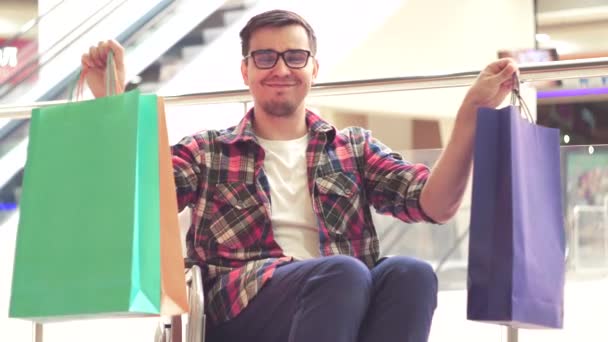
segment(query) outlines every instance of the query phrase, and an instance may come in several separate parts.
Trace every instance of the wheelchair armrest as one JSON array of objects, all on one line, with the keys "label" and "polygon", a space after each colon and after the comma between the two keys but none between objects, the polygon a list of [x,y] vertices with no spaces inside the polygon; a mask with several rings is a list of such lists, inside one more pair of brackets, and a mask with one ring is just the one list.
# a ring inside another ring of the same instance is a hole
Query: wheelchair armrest
[{"label": "wheelchair armrest", "polygon": [[[202,283],[202,273],[201,268],[197,265],[187,265],[185,273],[189,310],[186,327],[185,342],[204,342],[205,330],[204,299],[204,295]],[[155,342],[182,342],[182,315],[168,317],[161,317],[155,336]]]},{"label": "wheelchair armrest", "polygon": [[186,282],[188,293],[188,301],[190,310],[188,316],[188,321],[186,329],[186,342],[199,342],[204,341],[205,331],[204,299],[204,294],[202,280],[202,273],[201,268],[197,265],[193,265],[188,269],[186,271]]}]

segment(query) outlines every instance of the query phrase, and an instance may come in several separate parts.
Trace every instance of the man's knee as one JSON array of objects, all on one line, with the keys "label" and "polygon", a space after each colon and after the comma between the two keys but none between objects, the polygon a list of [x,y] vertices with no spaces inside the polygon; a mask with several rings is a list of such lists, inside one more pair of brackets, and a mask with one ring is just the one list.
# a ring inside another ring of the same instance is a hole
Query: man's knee
[{"label": "man's knee", "polygon": [[407,288],[414,291],[417,289],[424,290],[428,293],[436,295],[438,288],[438,283],[436,275],[430,264],[424,261],[404,256],[394,256],[383,260],[377,267],[378,275],[383,281],[390,283],[385,285]]},{"label": "man's knee", "polygon": [[371,272],[373,280],[373,301],[371,305],[371,310],[368,314],[369,319],[362,332],[362,337],[359,341],[384,341],[394,339],[399,335],[402,340],[415,341],[426,341],[429,333],[433,315],[437,305],[437,279],[433,269],[428,263],[412,258],[401,256],[395,256],[386,259],[377,264]]},{"label": "man's knee", "polygon": [[309,283],[309,290],[313,290],[318,287],[320,291],[338,296],[356,296],[364,299],[369,298],[371,293],[372,281],[371,274],[367,266],[357,259],[352,257],[340,255],[325,257],[320,264],[314,275]]}]

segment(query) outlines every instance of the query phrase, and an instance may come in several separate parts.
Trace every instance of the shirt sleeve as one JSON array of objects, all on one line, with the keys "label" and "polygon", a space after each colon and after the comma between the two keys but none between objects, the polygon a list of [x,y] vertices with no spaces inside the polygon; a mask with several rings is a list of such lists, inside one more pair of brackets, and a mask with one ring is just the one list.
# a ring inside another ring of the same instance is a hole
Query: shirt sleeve
[{"label": "shirt sleeve", "polygon": [[178,204],[180,213],[187,205],[191,207],[195,204],[201,189],[199,188],[203,185],[204,165],[204,154],[201,150],[201,145],[204,145],[201,137],[195,136],[190,136],[183,138],[178,144],[171,146],[173,168]]},{"label": "shirt sleeve", "polygon": [[365,189],[370,204],[381,214],[389,214],[405,222],[419,222],[423,221],[435,223],[423,210],[420,204],[420,196],[430,174],[430,170],[425,164],[415,164],[405,161],[401,155],[393,151],[378,140],[372,137],[368,130],[361,130],[355,140],[363,144],[362,155]]}]

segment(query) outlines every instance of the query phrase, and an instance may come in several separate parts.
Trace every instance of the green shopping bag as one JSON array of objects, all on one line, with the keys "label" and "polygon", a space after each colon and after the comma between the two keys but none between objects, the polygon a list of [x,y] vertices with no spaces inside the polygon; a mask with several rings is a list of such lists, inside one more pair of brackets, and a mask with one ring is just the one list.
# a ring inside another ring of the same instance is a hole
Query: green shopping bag
[{"label": "green shopping bag", "polygon": [[159,163],[158,98],[153,95],[140,95],[137,90],[120,95],[38,109],[32,112],[27,160],[25,169],[11,294],[10,317],[41,321],[96,317],[156,315],[160,313],[161,292],[160,245]]}]

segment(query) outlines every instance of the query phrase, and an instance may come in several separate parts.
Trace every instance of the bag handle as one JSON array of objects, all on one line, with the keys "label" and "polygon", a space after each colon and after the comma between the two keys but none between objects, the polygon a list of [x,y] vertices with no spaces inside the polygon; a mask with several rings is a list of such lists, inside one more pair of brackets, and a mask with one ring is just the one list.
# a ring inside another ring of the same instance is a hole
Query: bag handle
[{"label": "bag handle", "polygon": [[[117,90],[121,88],[118,82],[117,76],[117,70],[116,65],[114,59],[114,52],[110,49],[107,55],[106,63],[105,78],[106,96],[117,95]],[[72,102],[74,94],[74,88],[76,92],[76,102],[82,97],[84,91],[84,87],[86,82],[86,74],[87,70],[81,68],[78,73],[77,78],[75,82],[71,82],[69,91],[68,96],[68,102]]]},{"label": "bag handle", "polygon": [[534,120],[528,107],[521,95],[520,88],[520,81],[517,73],[513,73],[513,87],[511,93],[511,101],[510,101],[512,106],[517,106],[518,102],[524,113],[530,122],[533,124]]},{"label": "bag handle", "polygon": [[114,52],[110,49],[107,56],[106,69],[106,96],[111,95],[116,95],[117,91],[120,87],[118,83],[117,74],[117,70],[114,58]]}]

